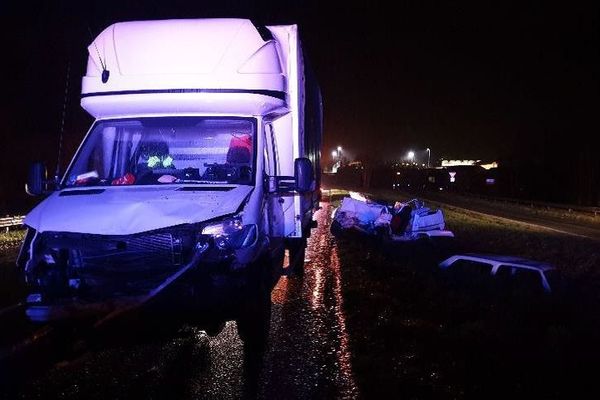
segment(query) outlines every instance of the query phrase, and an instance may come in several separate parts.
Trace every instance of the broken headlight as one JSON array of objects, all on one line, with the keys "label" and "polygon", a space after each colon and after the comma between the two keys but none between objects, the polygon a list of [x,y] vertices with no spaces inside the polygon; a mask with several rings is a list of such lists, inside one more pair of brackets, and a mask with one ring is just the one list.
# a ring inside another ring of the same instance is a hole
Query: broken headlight
[{"label": "broken headlight", "polygon": [[212,237],[216,248],[220,250],[234,250],[248,247],[254,244],[257,239],[257,226],[254,224],[244,225],[240,217],[233,217],[218,222],[207,225],[203,228],[201,234],[204,236]]}]

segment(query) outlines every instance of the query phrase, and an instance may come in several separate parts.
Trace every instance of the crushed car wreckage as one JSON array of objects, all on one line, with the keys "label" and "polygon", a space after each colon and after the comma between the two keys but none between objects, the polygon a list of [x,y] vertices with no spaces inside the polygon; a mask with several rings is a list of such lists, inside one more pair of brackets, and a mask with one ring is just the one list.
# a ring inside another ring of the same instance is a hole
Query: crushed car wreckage
[{"label": "crushed car wreckage", "polygon": [[396,202],[393,206],[370,200],[352,191],[349,197],[344,197],[339,207],[334,210],[331,231],[336,236],[346,232],[352,232],[372,236],[376,236],[396,242],[408,242],[426,238],[454,238],[454,233],[446,229],[444,215],[441,209],[434,210],[426,206],[422,200],[415,199],[405,202]]}]

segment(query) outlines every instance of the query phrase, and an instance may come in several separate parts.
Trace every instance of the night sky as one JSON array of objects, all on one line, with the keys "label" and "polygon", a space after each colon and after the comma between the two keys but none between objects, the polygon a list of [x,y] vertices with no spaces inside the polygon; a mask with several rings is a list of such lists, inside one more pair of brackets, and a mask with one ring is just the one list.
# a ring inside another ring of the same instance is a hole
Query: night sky
[{"label": "night sky", "polygon": [[408,149],[432,148],[432,158],[526,159],[544,165],[599,162],[590,141],[597,135],[599,43],[598,4],[570,2],[555,6],[543,1],[529,4],[500,2],[401,2],[393,9],[386,3],[323,2],[223,1],[122,1],[39,2],[24,2],[2,9],[2,86],[5,91],[1,109],[2,137],[0,212],[22,209],[22,190],[29,161],[42,159],[54,171],[68,62],[71,66],[66,118],[63,163],[67,162],[92,121],[79,106],[80,79],[84,72],[91,31],[94,36],[111,23],[125,20],[218,17],[247,17],[264,24],[299,23],[307,53],[320,82],[325,104],[324,161],[329,162],[331,149],[339,144],[353,156],[392,159],[402,157]]}]

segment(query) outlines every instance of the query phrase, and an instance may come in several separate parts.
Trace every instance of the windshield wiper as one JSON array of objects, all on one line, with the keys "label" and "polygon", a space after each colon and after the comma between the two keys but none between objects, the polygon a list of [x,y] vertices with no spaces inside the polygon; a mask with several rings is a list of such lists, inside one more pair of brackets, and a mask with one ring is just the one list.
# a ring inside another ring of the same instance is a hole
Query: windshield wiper
[{"label": "windshield wiper", "polygon": [[226,181],[210,181],[204,180],[184,179],[178,179],[175,183],[189,183],[208,184],[230,184],[230,182]]}]

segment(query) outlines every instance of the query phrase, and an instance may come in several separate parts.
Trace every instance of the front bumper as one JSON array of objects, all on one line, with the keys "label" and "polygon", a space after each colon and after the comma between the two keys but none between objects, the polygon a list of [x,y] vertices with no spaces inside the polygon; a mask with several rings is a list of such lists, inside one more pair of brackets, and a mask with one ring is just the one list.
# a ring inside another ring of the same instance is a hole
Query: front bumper
[{"label": "front bumper", "polygon": [[26,314],[29,319],[34,322],[46,322],[64,319],[75,319],[103,315],[107,318],[114,314],[133,310],[142,306],[158,296],[200,264],[209,247],[207,243],[202,246],[197,246],[191,261],[173,273],[153,288],[144,294],[134,296],[120,295],[115,295],[100,301],[85,302],[77,298],[64,298],[49,304],[42,304],[42,296],[38,294],[30,295],[27,300]]},{"label": "front bumper", "polygon": [[100,317],[102,320],[137,309],[151,302],[153,311],[161,313],[199,318],[206,316],[222,318],[234,313],[242,295],[254,272],[253,268],[262,266],[252,262],[257,257],[253,256],[257,249],[245,249],[227,259],[216,259],[211,249],[206,246],[198,250],[191,261],[159,282],[152,280],[154,286],[144,285],[148,290],[132,294],[114,293],[104,293],[100,298],[87,298],[75,296],[69,296],[52,299],[45,299],[38,293],[29,296],[25,312],[28,318],[33,322],[43,323],[62,320],[74,320]]},{"label": "front bumper", "polygon": [[125,236],[107,236],[71,233],[49,232],[32,236],[27,245],[29,250],[20,262],[26,279],[34,293],[28,297],[26,312],[31,321],[43,322],[61,319],[79,318],[103,314],[110,314],[137,308],[176,286],[173,296],[167,296],[167,308],[183,309],[190,304],[201,305],[212,301],[223,302],[221,295],[227,292],[237,292],[243,286],[247,268],[268,246],[268,239],[257,235],[251,243],[237,248],[219,248],[215,238],[209,235],[199,235],[193,226]]}]

